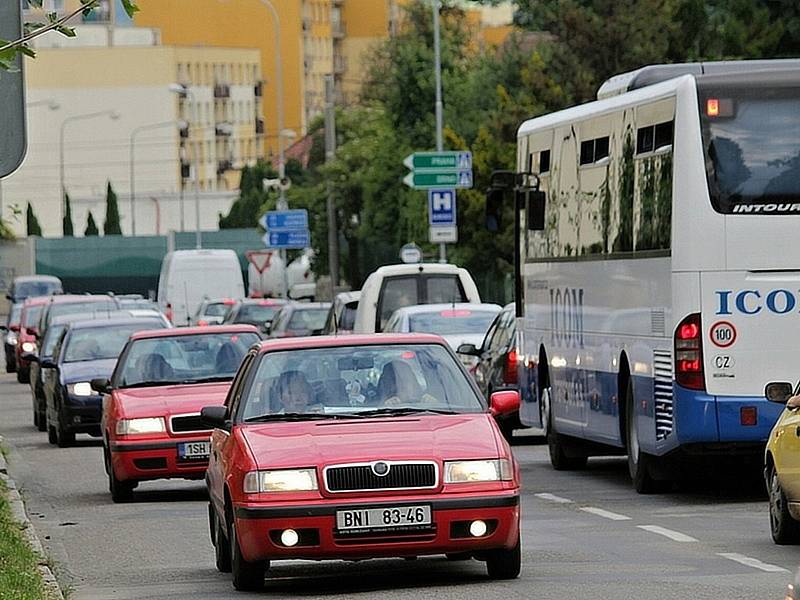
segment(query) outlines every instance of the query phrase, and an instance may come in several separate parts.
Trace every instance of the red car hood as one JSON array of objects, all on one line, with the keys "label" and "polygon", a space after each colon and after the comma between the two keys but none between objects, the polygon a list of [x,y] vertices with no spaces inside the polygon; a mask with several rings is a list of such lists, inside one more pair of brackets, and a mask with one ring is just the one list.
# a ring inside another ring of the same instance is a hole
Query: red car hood
[{"label": "red car hood", "polygon": [[199,413],[204,406],[219,405],[223,404],[231,382],[212,383],[189,385],[177,385],[124,389],[114,390],[115,401],[120,404],[121,413],[127,418],[158,416],[168,416],[189,413]]},{"label": "red car hood", "polygon": [[495,458],[499,456],[501,446],[489,414],[467,414],[463,415],[425,415],[357,420],[282,422],[244,425],[241,432],[248,444],[259,468],[298,467],[378,460],[398,460],[431,459],[445,460],[479,458]]}]

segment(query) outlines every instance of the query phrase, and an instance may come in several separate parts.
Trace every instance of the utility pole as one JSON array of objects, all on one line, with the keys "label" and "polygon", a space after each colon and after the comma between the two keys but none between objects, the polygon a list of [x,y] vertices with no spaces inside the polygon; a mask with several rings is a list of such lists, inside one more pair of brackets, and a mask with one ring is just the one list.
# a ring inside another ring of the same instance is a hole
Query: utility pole
[{"label": "utility pole", "polygon": [[[339,281],[339,258],[338,233],[335,202],[332,182],[328,178],[327,185],[327,211],[328,233],[328,258],[331,281],[331,300],[333,301]],[[335,88],[333,75],[325,75],[325,160],[327,164],[334,160],[336,144],[335,119],[335,106],[334,102]]]},{"label": "utility pole", "polygon": [[[436,136],[436,148],[437,152],[443,152],[443,111],[442,92],[441,69],[441,51],[439,19],[440,9],[440,0],[433,0],[434,38],[435,74],[435,91],[436,95],[435,104]],[[446,263],[446,244],[442,242],[440,245],[440,254],[439,263]]]}]

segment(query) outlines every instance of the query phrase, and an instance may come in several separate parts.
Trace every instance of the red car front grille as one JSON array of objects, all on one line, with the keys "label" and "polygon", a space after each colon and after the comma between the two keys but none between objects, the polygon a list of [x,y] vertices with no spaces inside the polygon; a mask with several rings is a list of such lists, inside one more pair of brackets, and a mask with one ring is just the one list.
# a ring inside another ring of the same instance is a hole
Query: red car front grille
[{"label": "red car front grille", "polygon": [[325,470],[325,478],[328,491],[337,492],[380,490],[433,488],[437,486],[437,469],[435,463],[429,462],[417,462],[413,463],[384,463],[390,467],[385,475],[378,475],[372,464],[347,465],[330,467]]}]

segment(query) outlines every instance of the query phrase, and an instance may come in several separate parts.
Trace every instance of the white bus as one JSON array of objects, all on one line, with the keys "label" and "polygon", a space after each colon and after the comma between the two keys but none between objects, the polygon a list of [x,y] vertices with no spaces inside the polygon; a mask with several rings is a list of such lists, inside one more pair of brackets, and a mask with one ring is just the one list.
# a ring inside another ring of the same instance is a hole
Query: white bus
[{"label": "white bus", "polygon": [[609,79],[601,88],[596,101],[527,121],[519,127],[516,182],[517,232],[517,300],[522,424],[546,429],[552,465],[557,469],[581,468],[589,455],[625,454],[637,492],[655,491],[673,476],[674,459],[735,453],[755,457],[762,454],[768,435],[783,407],[764,400],[764,385],[771,381],[797,381],[800,368],[795,352],[800,331],[800,202],[800,60],[655,65]]}]

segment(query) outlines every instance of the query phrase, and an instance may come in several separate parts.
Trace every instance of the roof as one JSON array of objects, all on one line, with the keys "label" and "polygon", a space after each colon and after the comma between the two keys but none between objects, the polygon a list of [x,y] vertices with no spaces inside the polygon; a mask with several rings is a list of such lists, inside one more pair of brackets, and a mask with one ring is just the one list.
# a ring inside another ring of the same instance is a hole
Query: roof
[{"label": "roof", "polygon": [[330,309],[332,303],[328,302],[294,302],[283,305],[293,310],[311,310]]},{"label": "roof", "polygon": [[501,311],[502,309],[499,305],[491,303],[441,303],[437,304],[431,304],[413,305],[400,308],[395,311],[395,313],[411,315],[418,314],[430,313],[449,310],[467,310],[488,312],[492,312],[496,313]]},{"label": "roof", "polygon": [[452,274],[457,273],[460,268],[456,265],[439,263],[413,263],[405,264],[386,265],[378,268],[372,275],[387,276],[396,275],[413,274],[421,272],[432,273],[443,273]]},{"label": "roof", "polygon": [[97,319],[84,319],[73,321],[68,323],[68,327],[72,330],[79,329],[88,329],[102,327],[102,328],[115,327],[127,325],[146,324],[148,321],[164,323],[162,319],[156,317],[150,318],[123,317],[125,318]]},{"label": "roof", "polygon": [[63,295],[59,295],[44,297],[46,302],[57,304],[75,303],[88,302],[115,301],[115,300],[112,296],[95,294],[88,294],[84,295],[76,294],[67,294]]},{"label": "roof", "polygon": [[246,305],[261,305],[268,306],[270,305],[281,306],[285,305],[289,302],[285,299],[281,298],[245,298],[238,301],[238,303]]},{"label": "roof", "polygon": [[448,347],[447,343],[441,336],[424,333],[382,333],[380,334],[358,334],[338,336],[322,336],[278,338],[262,341],[260,345],[260,352],[267,352],[283,350],[296,350],[316,348],[362,346],[396,344],[435,344]]},{"label": "roof", "polygon": [[258,334],[258,330],[255,326],[244,324],[232,324],[228,325],[188,327],[149,330],[145,330],[134,333],[130,338],[135,340],[162,337],[170,337],[194,335],[205,334],[203,335],[214,334],[251,333]]},{"label": "roof", "polygon": [[19,283],[34,281],[45,281],[61,283],[61,280],[57,277],[49,275],[27,275],[25,276],[21,276],[15,277],[13,281],[14,283],[21,282]]}]

